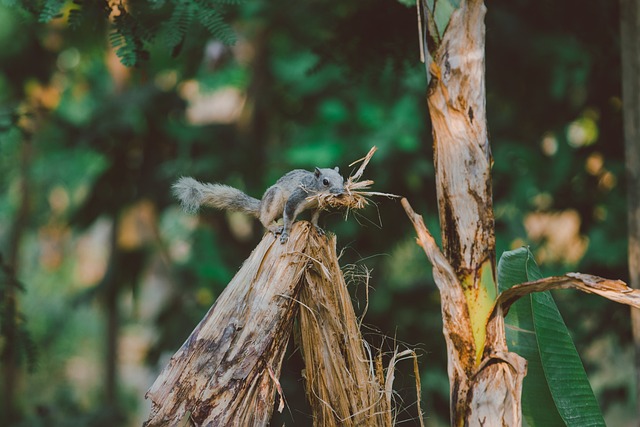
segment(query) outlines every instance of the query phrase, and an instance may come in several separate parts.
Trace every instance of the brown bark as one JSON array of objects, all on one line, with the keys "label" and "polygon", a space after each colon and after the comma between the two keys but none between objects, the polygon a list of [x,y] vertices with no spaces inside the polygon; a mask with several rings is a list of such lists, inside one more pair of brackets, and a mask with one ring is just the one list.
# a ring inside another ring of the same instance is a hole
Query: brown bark
[{"label": "brown bark", "polygon": [[[433,130],[438,203],[444,253],[460,278],[478,270],[485,261],[495,258],[495,244],[490,171],[491,156],[486,127],[484,65],[484,17],[486,9],[481,0],[462,1],[459,9],[454,12],[440,46],[433,56],[434,61],[430,68],[432,78],[427,97]],[[470,285],[476,287],[479,277]]]},{"label": "brown bark", "polygon": [[265,426],[271,417],[282,361],[298,306],[296,301],[305,267],[309,261],[304,254],[309,228],[304,229],[304,237],[300,237],[301,229],[296,227],[287,245],[282,245],[271,236],[265,236],[194,331],[162,372],[147,394],[153,404],[146,426],[175,426],[186,414],[194,425],[236,426]]},{"label": "brown bark", "polygon": [[481,0],[461,1],[459,8],[452,14],[443,38],[434,51],[430,52],[432,60],[429,67],[431,78],[427,100],[433,129],[437,190],[443,249],[446,261],[440,259],[435,277],[441,292],[445,337],[449,353],[449,374],[451,386],[451,425],[481,425],[483,418],[516,426],[520,424],[520,392],[525,363],[518,355],[508,353],[501,319],[486,325],[497,293],[495,277],[495,245],[491,179],[491,155],[486,128],[484,46],[485,31],[484,20],[486,9]]},{"label": "brown bark", "polygon": [[[304,283],[300,295],[301,309],[299,318],[301,351],[305,362],[305,388],[314,416],[314,427],[326,427],[391,426],[392,408],[390,383],[388,393],[384,392],[386,380],[378,380],[373,376],[372,355],[366,352],[356,316],[346,284],[337,261],[335,237],[330,243],[318,246],[313,262],[318,267],[306,270]],[[382,376],[384,371],[380,364],[376,370]],[[387,370],[393,371],[391,364]]]},{"label": "brown bark", "polygon": [[523,379],[526,372],[526,360],[514,353],[509,353],[505,341],[502,307],[496,307],[497,314],[492,317],[486,326],[487,340],[480,363],[476,367],[473,345],[473,339],[467,306],[460,282],[454,269],[440,250],[435,241],[427,229],[421,217],[414,212],[406,199],[402,199],[402,203],[418,234],[418,243],[424,250],[433,267],[434,278],[440,292],[443,318],[443,329],[448,351],[448,371],[451,389],[451,426],[469,426],[498,425],[519,426],[521,422],[521,408],[520,399]]},{"label": "brown bark", "polygon": [[29,132],[23,131],[23,138],[20,154],[20,199],[19,206],[9,233],[6,264],[14,276],[8,280],[4,295],[5,317],[7,321],[4,348],[2,356],[3,384],[3,396],[2,411],[5,421],[10,424],[16,421],[18,416],[15,399],[20,376],[18,353],[17,327],[18,317],[18,291],[15,276],[18,272],[19,255],[22,237],[27,224],[30,208],[29,166],[31,161],[32,151],[31,137]]},{"label": "brown bark", "polygon": [[[622,67],[622,93],[627,187],[628,207],[628,258],[631,288],[640,289],[640,0],[620,0]],[[632,330],[635,348],[635,359],[637,407],[640,415],[640,309],[631,309]]]},{"label": "brown bark", "polygon": [[575,273],[568,273],[562,276],[554,276],[541,279],[536,281],[523,283],[514,286],[502,292],[498,298],[497,305],[501,307],[505,316],[513,302],[524,296],[536,292],[542,292],[554,289],[575,289],[586,293],[595,294],[613,301],[633,307],[640,308],[640,290],[630,288],[623,282],[619,280],[612,280],[587,274]]}]

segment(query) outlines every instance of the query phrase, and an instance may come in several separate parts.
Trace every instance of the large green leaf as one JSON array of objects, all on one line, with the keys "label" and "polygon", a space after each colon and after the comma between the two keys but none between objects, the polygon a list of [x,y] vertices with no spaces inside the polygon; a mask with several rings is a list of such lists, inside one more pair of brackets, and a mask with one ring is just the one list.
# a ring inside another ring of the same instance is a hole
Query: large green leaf
[{"label": "large green leaf", "polygon": [[560,414],[568,426],[606,426],[600,408],[589,383],[583,366],[571,337],[549,291],[532,295],[532,304],[535,329],[545,376],[557,408]]},{"label": "large green leaf", "polygon": [[[524,297],[513,304],[505,321],[507,341],[510,350],[515,352],[528,360],[528,372],[523,384],[522,409],[525,420],[532,426],[605,426],[599,406],[592,391],[580,359],[562,318],[549,292],[543,292]],[[530,251],[526,247],[503,253],[498,265],[498,283],[501,291],[517,284],[542,278],[540,271]]]},{"label": "large green leaf", "polygon": [[[531,296],[526,296],[513,304],[505,321],[506,336],[509,349],[524,357],[528,363],[528,371],[523,383],[522,409],[525,420],[532,426],[557,426],[563,424],[562,419],[556,408],[543,371],[533,319]],[[541,278],[541,274],[529,252],[525,247],[503,254],[498,264],[498,283],[500,292],[520,283]]]}]

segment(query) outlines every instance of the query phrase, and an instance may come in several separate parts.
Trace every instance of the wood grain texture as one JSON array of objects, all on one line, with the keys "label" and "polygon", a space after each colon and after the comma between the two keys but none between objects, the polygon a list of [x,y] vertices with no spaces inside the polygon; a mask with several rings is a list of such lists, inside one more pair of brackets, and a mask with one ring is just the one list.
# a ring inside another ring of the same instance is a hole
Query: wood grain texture
[{"label": "wood grain texture", "polygon": [[272,377],[279,378],[283,356],[290,336],[293,320],[300,306],[295,302],[308,261],[304,254],[307,249],[310,224],[297,222],[289,242],[283,245],[268,233],[249,257],[210,310],[162,372],[146,395],[152,401],[152,410],[145,426],[174,426],[187,415],[193,426],[261,426],[267,424],[272,415],[277,384]]}]

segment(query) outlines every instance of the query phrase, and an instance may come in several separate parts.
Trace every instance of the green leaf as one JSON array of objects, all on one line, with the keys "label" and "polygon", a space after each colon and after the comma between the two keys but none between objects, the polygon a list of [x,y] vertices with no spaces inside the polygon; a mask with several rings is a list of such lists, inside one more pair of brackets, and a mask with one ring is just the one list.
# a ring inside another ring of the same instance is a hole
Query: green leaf
[{"label": "green leaf", "polygon": [[109,40],[122,64],[128,67],[136,66],[140,63],[148,58],[148,53],[144,48],[144,43],[152,38],[152,31],[144,26],[125,9],[121,9],[120,14],[114,18],[113,28],[109,35]]},{"label": "green leaf", "polygon": [[195,5],[188,2],[178,2],[175,6],[169,19],[161,26],[160,33],[160,39],[162,43],[172,50],[172,56],[176,57],[179,53],[184,42],[186,35],[192,24],[195,14]]},{"label": "green leaf", "polygon": [[[526,359],[528,363],[527,375],[524,379],[522,397],[522,408],[523,416],[531,426],[552,426],[563,425],[562,419],[556,408],[544,374],[534,327],[531,300],[531,296],[526,296],[513,304],[505,320],[506,337],[509,350],[515,352]],[[498,264],[498,283],[500,292],[517,284],[542,277],[527,247],[503,253]]]},{"label": "green leaf", "polygon": [[236,41],[236,34],[230,25],[225,21],[223,16],[220,11],[210,7],[200,11],[198,16],[201,23],[209,32],[214,37],[218,39],[227,45],[233,45]]},{"label": "green leaf", "polygon": [[434,12],[433,12],[435,21],[439,34],[440,39],[442,39],[447,28],[452,14],[457,8],[453,1],[449,0],[441,0],[435,2],[434,7]]},{"label": "green leaf", "polygon": [[38,20],[42,23],[46,23],[56,18],[62,17],[62,10],[67,0],[46,0],[42,7]]},{"label": "green leaf", "polygon": [[539,346],[542,364],[547,381],[557,408],[568,426],[606,426],[600,408],[589,383],[583,366],[571,337],[549,291],[532,295],[534,323]]},{"label": "green leaf", "polygon": [[[599,406],[592,391],[582,364],[561,316],[549,292],[545,292],[523,297],[512,306],[505,320],[507,343],[510,350],[515,352],[528,360],[528,372],[523,384],[522,409],[524,417],[529,424],[535,426],[555,426],[559,425],[578,426],[605,425]],[[542,275],[528,247],[503,253],[498,265],[498,283],[501,291],[523,282],[541,279]]]}]

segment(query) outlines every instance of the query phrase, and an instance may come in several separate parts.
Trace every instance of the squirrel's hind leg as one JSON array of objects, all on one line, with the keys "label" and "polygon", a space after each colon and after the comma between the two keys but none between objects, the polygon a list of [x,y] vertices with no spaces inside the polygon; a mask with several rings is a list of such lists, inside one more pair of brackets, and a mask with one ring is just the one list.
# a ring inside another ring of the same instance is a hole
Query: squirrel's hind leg
[{"label": "squirrel's hind leg", "polygon": [[277,189],[272,187],[266,191],[262,199],[260,206],[259,219],[263,226],[275,235],[283,234],[283,226],[277,224],[276,222],[282,215],[284,208],[285,201]]}]

